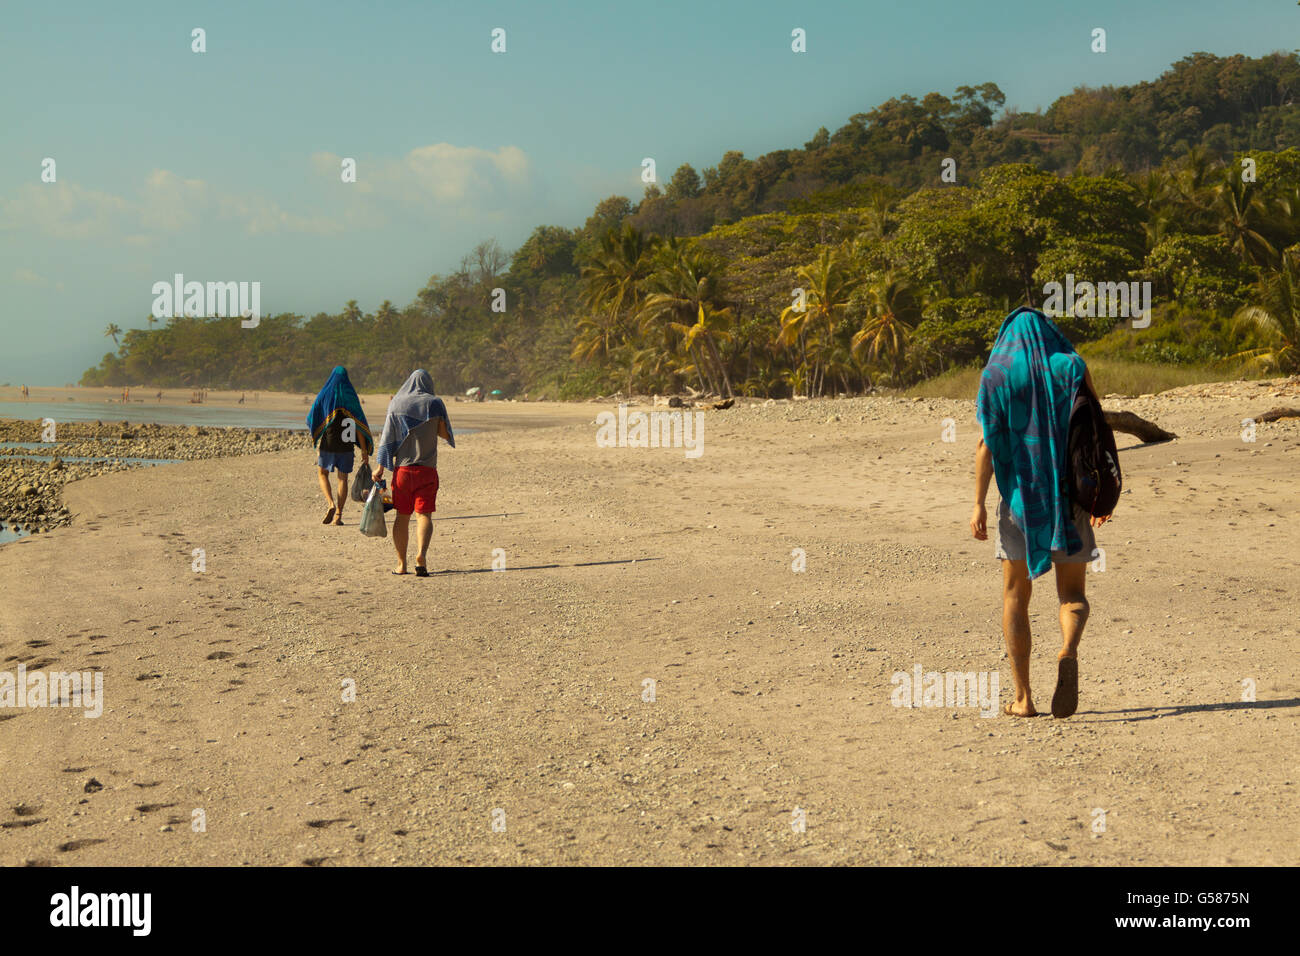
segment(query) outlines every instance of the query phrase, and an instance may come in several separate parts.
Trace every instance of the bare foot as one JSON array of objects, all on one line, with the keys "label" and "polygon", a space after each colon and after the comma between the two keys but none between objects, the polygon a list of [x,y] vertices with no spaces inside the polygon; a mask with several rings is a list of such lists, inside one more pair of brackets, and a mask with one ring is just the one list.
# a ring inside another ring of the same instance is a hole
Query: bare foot
[{"label": "bare foot", "polygon": [[341,510],[336,516],[333,524],[337,526],[342,526],[343,524]]},{"label": "bare foot", "polygon": [[1004,713],[1009,716],[1034,717],[1039,714],[1034,707],[1031,700],[1018,700],[1004,706]]},{"label": "bare foot", "polygon": [[322,523],[325,524],[330,524],[334,518],[336,511],[335,507],[330,507],[325,516]]},{"label": "bare foot", "polygon": [[395,575],[405,575],[408,573],[406,569],[405,565],[401,565],[396,569],[390,572]]},{"label": "bare foot", "polygon": [[1054,717],[1065,718],[1072,716],[1077,711],[1078,701],[1078,662],[1076,656],[1065,656],[1058,659],[1058,682],[1053,696],[1051,710]]}]

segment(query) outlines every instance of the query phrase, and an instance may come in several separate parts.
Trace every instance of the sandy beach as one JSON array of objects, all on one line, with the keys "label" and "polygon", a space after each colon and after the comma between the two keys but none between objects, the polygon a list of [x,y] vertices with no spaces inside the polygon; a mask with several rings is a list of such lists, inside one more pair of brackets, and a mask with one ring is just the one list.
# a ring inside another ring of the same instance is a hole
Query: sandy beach
[{"label": "sandy beach", "polygon": [[[998,671],[1003,703],[1011,698],[993,544],[970,538],[971,462],[978,434],[972,402],[883,398],[748,405],[704,414],[703,452],[597,446],[593,419],[612,405],[449,405],[455,426],[482,429],[444,450],[429,579],[391,577],[391,542],[360,536],[352,503],[342,528],[324,527],[310,450],[277,451],[102,475],[63,488],[74,523],[0,548],[0,670],[103,672],[103,716],[63,707],[0,709],[0,862],[6,865],[687,864],[1300,864],[1296,586],[1300,578],[1300,420],[1258,425],[1254,442],[1243,441],[1241,420],[1276,405],[1300,405],[1300,382],[1187,388],[1155,397],[1107,400],[1179,433],[1176,442],[1145,446],[1119,435],[1126,490],[1113,522],[1098,532],[1106,567],[1088,575],[1092,614],[1080,649],[1081,707],[1072,719],[983,717],[977,707],[894,707],[896,673]],[[1033,595],[1034,692],[1050,700],[1060,639],[1052,580],[1042,578]]]}]

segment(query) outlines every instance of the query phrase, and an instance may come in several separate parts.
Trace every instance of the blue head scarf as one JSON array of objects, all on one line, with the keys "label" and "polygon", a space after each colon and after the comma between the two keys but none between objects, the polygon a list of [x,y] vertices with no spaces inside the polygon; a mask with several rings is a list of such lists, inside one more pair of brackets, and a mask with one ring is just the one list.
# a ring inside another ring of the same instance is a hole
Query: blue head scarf
[{"label": "blue head scarf", "polygon": [[1007,503],[1014,522],[1025,534],[1029,577],[1036,578],[1051,568],[1053,550],[1075,553],[1083,546],[1073,523],[1072,508],[1065,484],[1068,422],[1074,396],[1085,375],[1086,365],[1054,323],[1039,311],[1023,307],[1010,314],[1002,324],[982,375],[977,400],[977,416],[992,457],[999,493]]},{"label": "blue head scarf", "polygon": [[373,452],[374,442],[361,403],[344,367],[338,366],[334,370],[314,401],[307,418],[307,423],[312,435],[314,444],[318,444],[325,430],[335,419],[349,417],[355,420],[357,429],[357,440],[367,455]]},{"label": "blue head scarf", "polygon": [[381,466],[390,471],[394,469],[396,455],[411,429],[434,419],[441,419],[446,423],[447,439],[451,447],[455,447],[454,435],[452,431],[444,402],[434,394],[433,382],[428,372],[419,368],[409,376],[390,402],[376,457]]}]

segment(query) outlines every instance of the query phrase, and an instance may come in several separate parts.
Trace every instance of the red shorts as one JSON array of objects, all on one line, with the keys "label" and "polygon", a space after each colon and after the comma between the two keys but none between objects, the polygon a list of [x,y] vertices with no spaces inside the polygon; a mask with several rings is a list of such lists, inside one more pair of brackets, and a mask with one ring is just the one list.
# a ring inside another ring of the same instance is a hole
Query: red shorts
[{"label": "red shorts", "polygon": [[393,477],[392,499],[395,510],[401,515],[409,515],[413,513],[428,514],[436,511],[436,498],[439,482],[437,469],[421,466],[399,466]]}]

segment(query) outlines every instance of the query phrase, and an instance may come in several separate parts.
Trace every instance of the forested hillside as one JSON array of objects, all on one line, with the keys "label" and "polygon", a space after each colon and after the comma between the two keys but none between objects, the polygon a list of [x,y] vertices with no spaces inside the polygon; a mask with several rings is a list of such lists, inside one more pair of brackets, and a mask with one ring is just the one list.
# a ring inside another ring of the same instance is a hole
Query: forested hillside
[{"label": "forested hillside", "polygon": [[470,252],[452,275],[434,276],[405,308],[385,302],[372,314],[349,302],[339,314],[265,316],[257,329],[242,330],[237,319],[147,319],[144,328],[106,330],[119,348],[83,377],[83,383],[314,390],[335,364],[347,365],[359,389],[389,390],[422,365],[447,394],[476,384],[531,398],[680,390],[757,395],[826,394],[902,385],[984,357],[1000,318],[1019,303],[1043,304],[1043,285],[1072,276],[1094,282],[1150,281],[1156,310],[1150,327],[1140,331],[1080,311],[1059,321],[1076,342],[1101,338],[1097,348],[1143,361],[1296,370],[1300,298],[1300,149],[1300,57],[1279,53],[1257,59],[1194,54],[1152,82],[1074,91],[1037,113],[1006,112],[1003,93],[991,83],[921,97],[901,96],[848,119],[834,134],[822,127],[802,148],[779,150],[751,160],[731,151],[701,173],[686,164],[636,201],[616,195],[600,202],[582,227],[541,226],[511,255],[489,239]]}]

